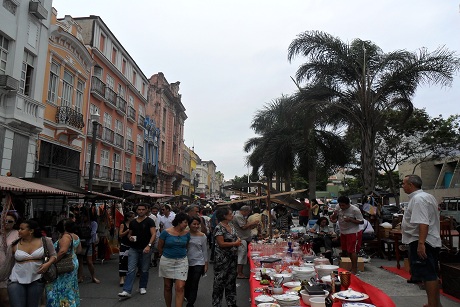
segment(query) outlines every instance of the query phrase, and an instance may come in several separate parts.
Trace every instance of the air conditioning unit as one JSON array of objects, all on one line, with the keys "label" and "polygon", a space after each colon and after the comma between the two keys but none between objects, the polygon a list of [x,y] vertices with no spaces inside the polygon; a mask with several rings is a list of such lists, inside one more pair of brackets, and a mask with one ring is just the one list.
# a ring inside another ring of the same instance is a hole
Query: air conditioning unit
[{"label": "air conditioning unit", "polygon": [[30,1],[29,4],[29,13],[33,15],[39,19],[46,19],[48,15],[48,12],[44,7],[39,1]]},{"label": "air conditioning unit", "polygon": [[11,90],[18,90],[19,81],[8,75],[0,75],[0,89]]}]

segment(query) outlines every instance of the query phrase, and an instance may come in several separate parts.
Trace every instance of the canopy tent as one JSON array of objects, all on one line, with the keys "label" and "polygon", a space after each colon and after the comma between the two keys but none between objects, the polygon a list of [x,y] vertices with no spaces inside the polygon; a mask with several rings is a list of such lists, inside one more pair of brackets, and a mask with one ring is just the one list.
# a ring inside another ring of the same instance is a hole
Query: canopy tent
[{"label": "canopy tent", "polygon": [[81,197],[81,193],[67,191],[25,180],[14,177],[0,176],[0,191],[9,192],[16,196],[23,196],[29,198],[40,198],[53,196],[64,197],[75,197],[77,198]]},{"label": "canopy tent", "polygon": [[157,193],[149,192],[145,192],[130,190],[114,190],[106,193],[113,196],[121,197],[126,199],[129,198],[142,197],[157,198],[172,197],[175,195]]},{"label": "canopy tent", "polygon": [[[291,194],[302,193],[309,189],[305,189],[293,191],[282,192],[272,188],[270,190],[270,201],[279,204],[284,205],[292,209],[296,210],[300,210],[304,209],[303,205],[294,198],[290,196]],[[240,191],[242,189],[246,189],[246,191],[248,187],[255,187],[263,189],[267,192],[269,187],[263,183],[258,182],[254,183],[244,183],[227,186],[223,187],[234,192],[238,192],[238,196],[242,198],[242,199],[226,203],[243,202],[249,200],[244,198],[250,197],[252,201],[256,195],[249,193]],[[267,198],[267,196],[261,196],[256,199],[262,199]]]},{"label": "canopy tent", "polygon": [[123,201],[123,198],[118,197],[102,193],[91,191],[87,191],[77,186],[75,186],[62,180],[54,178],[24,178],[22,179],[32,183],[45,185],[53,188],[58,189],[65,191],[74,193],[79,195],[78,198],[84,198],[90,200],[112,200]]},{"label": "canopy tent", "polygon": [[[270,201],[275,203],[280,204],[295,210],[301,210],[305,208],[302,204],[291,197],[289,195],[297,193],[302,193],[308,189],[301,189],[303,190],[298,190],[285,192],[281,192],[270,195]],[[228,201],[230,202],[221,203],[218,205],[226,205],[230,204],[243,202],[257,200],[266,199],[268,195],[260,196],[255,196],[253,197],[249,194],[246,193],[245,195],[246,197],[238,200]],[[250,195],[248,198],[246,195]]]}]

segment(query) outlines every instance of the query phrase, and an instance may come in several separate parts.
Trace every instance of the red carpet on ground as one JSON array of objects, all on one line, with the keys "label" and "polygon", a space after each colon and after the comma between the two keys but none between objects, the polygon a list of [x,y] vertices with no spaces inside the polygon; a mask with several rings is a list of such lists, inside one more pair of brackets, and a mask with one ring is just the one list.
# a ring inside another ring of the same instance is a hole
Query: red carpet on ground
[{"label": "red carpet on ground", "polygon": [[[409,280],[411,276],[410,277],[410,273],[402,269],[398,269],[397,267],[394,267],[382,266],[380,267],[390,272],[400,276],[407,280]],[[457,298],[443,292],[441,288],[440,294],[456,302],[460,303],[460,299],[457,299]]]}]

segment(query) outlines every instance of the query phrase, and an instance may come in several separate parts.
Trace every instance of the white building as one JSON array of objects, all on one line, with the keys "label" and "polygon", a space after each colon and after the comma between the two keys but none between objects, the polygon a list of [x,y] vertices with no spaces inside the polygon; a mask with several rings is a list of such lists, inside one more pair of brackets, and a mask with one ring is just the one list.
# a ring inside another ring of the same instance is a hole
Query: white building
[{"label": "white building", "polygon": [[16,177],[32,177],[36,169],[38,134],[43,128],[43,120],[45,107],[42,101],[43,86],[47,57],[49,31],[51,16],[52,0],[37,0],[33,1],[17,0],[2,0],[3,4],[0,8],[0,175],[5,175],[9,172]]}]

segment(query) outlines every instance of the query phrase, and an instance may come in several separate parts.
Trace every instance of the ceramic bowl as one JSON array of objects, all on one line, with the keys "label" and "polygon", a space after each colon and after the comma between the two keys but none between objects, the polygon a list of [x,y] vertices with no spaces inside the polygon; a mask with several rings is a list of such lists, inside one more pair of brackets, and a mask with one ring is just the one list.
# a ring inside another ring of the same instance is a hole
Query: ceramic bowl
[{"label": "ceramic bowl", "polygon": [[319,277],[330,275],[333,271],[338,270],[339,266],[333,265],[316,265],[315,268],[317,272]]},{"label": "ceramic bowl", "polygon": [[309,301],[311,307],[325,307],[325,298],[321,297],[313,297],[315,298],[310,298]]},{"label": "ceramic bowl", "polygon": [[279,274],[274,274],[273,277],[276,281],[277,280],[283,278],[283,283],[285,282],[292,281],[292,274],[288,273],[281,273]]},{"label": "ceramic bowl", "polygon": [[307,291],[305,290],[301,290],[300,292],[302,299],[303,302],[308,305],[310,304],[310,299],[313,298],[323,298],[323,301],[329,294],[329,292],[325,290],[323,295],[309,295]]}]

